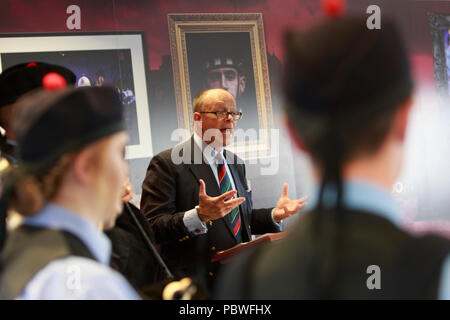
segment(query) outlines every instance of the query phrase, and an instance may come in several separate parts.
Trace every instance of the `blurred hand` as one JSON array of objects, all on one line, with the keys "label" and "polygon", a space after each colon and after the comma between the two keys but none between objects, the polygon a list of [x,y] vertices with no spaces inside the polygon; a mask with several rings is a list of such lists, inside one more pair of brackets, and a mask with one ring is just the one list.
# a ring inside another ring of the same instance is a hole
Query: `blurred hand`
[{"label": "blurred hand", "polygon": [[162,295],[163,300],[191,300],[193,296],[197,293],[197,287],[193,284],[192,279],[186,277],[178,281],[174,281],[169,283],[163,290]]},{"label": "blurred hand", "polygon": [[124,187],[124,193],[121,198],[123,203],[126,203],[131,200],[133,196],[133,192],[131,183],[129,182],[127,182]]},{"label": "blurred hand", "polygon": [[305,207],[307,203],[308,196],[303,197],[295,200],[291,200],[288,196],[288,184],[284,182],[282,193],[277,203],[276,207],[274,211],[274,219],[278,224],[282,220],[296,213]]},{"label": "blurred hand", "polygon": [[243,197],[232,199],[236,194],[238,192],[235,190],[229,191],[217,197],[211,197],[206,194],[204,181],[200,179],[199,202],[198,214],[202,222],[216,220],[225,216],[230,212],[236,207],[245,201],[245,198]]}]

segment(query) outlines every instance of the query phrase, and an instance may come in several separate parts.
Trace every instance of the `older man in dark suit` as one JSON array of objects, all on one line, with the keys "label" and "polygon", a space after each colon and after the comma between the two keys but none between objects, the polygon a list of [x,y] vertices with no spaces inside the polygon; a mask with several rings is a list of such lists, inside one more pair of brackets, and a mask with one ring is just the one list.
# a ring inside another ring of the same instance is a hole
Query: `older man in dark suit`
[{"label": "older man in dark suit", "polygon": [[141,211],[147,218],[154,232],[156,240],[161,246],[161,252],[174,274],[206,277],[208,286],[212,285],[218,266],[210,263],[211,257],[219,251],[231,248],[239,243],[251,240],[251,235],[280,231],[282,220],[295,213],[305,205],[305,199],[290,200],[287,194],[287,184],[284,185],[283,192],[275,208],[261,209],[253,209],[251,193],[247,184],[245,166],[242,160],[232,153],[222,148],[232,142],[237,121],[241,118],[241,113],[237,112],[234,97],[222,88],[202,91],[194,100],[194,122],[195,133],[189,140],[169,150],[164,151],[154,157],[150,163],[143,185],[141,204]]}]

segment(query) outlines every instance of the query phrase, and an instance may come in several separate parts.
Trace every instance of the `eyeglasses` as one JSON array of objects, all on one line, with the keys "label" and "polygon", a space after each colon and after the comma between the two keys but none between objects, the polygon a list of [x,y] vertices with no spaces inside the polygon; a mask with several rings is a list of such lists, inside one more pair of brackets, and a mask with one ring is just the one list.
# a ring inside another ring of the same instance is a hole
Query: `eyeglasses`
[{"label": "eyeglasses", "polygon": [[198,112],[201,113],[210,113],[215,114],[218,119],[226,119],[231,115],[233,119],[234,120],[236,121],[241,119],[242,117],[242,113],[241,111],[237,112],[218,111],[211,111],[209,112]]}]

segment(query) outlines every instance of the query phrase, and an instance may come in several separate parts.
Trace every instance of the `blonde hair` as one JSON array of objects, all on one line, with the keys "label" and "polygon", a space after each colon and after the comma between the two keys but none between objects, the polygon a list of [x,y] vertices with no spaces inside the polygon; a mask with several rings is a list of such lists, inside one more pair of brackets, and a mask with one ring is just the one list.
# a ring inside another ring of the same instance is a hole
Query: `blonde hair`
[{"label": "blonde hair", "polygon": [[46,203],[54,199],[60,190],[65,176],[70,167],[73,163],[76,156],[83,150],[87,148],[92,148],[93,153],[91,153],[90,163],[98,167],[102,167],[107,159],[104,151],[108,145],[110,136],[106,136],[84,147],[80,150],[65,154],[61,157],[57,163],[40,175],[28,175],[23,177],[16,183],[11,195],[9,208],[15,210],[24,216],[32,216],[40,211]]},{"label": "blonde hair", "polygon": [[41,175],[29,175],[22,178],[17,182],[11,196],[10,208],[18,212],[24,216],[32,216],[41,210],[46,203],[55,197],[62,184],[63,178],[75,157],[75,153],[70,153],[62,156],[60,160],[51,168]]}]

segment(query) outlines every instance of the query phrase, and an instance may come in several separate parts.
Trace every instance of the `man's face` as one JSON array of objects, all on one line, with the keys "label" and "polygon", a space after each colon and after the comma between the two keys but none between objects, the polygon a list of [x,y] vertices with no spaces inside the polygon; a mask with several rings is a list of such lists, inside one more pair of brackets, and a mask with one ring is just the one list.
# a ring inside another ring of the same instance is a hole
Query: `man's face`
[{"label": "man's face", "polygon": [[207,87],[210,89],[222,89],[226,90],[233,95],[235,99],[239,97],[245,90],[246,80],[245,76],[239,74],[235,68],[225,67],[223,68],[219,68],[213,69],[208,72],[206,76]]},{"label": "man's face", "polygon": [[196,113],[194,119],[197,121],[201,121],[202,129],[202,138],[207,143],[211,143],[214,148],[219,149],[230,144],[234,137],[234,133],[236,126],[236,122],[233,117],[228,116],[224,119],[220,119],[216,117],[216,114],[212,113],[203,113],[206,112],[225,111],[230,112],[236,112],[236,104],[235,100],[231,94],[222,90],[213,95],[209,96],[202,109],[202,113]]}]

